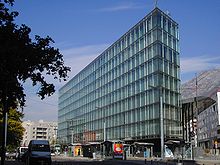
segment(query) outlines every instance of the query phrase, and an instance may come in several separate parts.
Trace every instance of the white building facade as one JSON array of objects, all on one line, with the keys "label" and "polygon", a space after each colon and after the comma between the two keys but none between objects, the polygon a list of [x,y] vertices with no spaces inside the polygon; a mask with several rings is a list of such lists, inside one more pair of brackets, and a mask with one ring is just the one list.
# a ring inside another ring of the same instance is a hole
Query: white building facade
[{"label": "white building facade", "polygon": [[23,134],[23,139],[21,143],[21,146],[28,146],[30,140],[47,140],[51,143],[49,144],[54,144],[56,143],[57,135],[57,122],[46,122],[42,120],[38,120],[40,121],[24,121],[22,124],[25,129],[24,136]]}]

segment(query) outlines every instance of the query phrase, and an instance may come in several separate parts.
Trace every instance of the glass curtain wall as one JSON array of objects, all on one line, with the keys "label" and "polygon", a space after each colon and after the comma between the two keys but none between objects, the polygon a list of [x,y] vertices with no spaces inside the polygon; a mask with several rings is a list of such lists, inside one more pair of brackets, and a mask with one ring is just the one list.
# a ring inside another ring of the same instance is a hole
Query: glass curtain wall
[{"label": "glass curtain wall", "polygon": [[106,140],[133,138],[134,139],[147,139],[160,136],[160,104],[159,99],[161,95],[163,100],[165,131],[165,137],[181,137],[181,116],[179,100],[180,100],[180,92],[179,88],[180,84],[179,43],[178,25],[166,14],[156,8],[107,49],[78,74],[59,90],[58,132],[58,136],[60,140],[66,137],[71,141],[72,133],[74,134],[74,141],[103,141],[104,137],[104,122],[106,126]]}]

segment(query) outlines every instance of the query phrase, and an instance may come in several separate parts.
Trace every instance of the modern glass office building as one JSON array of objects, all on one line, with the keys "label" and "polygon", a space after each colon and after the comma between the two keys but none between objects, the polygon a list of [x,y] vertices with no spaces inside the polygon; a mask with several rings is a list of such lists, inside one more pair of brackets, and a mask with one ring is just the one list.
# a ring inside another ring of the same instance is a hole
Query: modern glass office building
[{"label": "modern glass office building", "polygon": [[164,135],[165,139],[177,139],[181,138],[182,130],[181,125],[180,86],[179,39],[178,28],[178,24],[160,9],[156,8],[146,16],[108,48],[93,61],[74,77],[59,90],[58,130],[58,137],[61,143],[96,141],[103,141],[105,136],[106,140],[120,140],[141,141],[150,142],[160,138],[160,95],[162,98],[164,128]]}]

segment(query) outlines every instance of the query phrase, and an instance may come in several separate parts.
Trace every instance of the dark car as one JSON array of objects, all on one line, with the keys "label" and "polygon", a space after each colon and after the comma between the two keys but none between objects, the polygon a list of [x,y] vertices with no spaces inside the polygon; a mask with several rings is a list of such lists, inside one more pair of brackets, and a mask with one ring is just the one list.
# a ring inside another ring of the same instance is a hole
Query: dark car
[{"label": "dark car", "polygon": [[51,165],[51,154],[49,142],[46,140],[31,140],[29,144],[27,153],[25,153],[25,161],[26,165],[41,164],[46,164]]},{"label": "dark car", "polygon": [[25,151],[23,155],[22,155],[20,160],[23,162],[26,162],[26,158],[27,158],[28,151]]}]

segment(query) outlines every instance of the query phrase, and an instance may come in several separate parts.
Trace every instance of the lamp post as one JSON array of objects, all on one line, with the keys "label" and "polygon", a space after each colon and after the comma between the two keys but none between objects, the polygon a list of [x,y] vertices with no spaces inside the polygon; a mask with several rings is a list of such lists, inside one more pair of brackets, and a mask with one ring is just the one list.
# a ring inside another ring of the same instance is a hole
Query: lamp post
[{"label": "lamp post", "polygon": [[54,131],[54,135],[55,135],[54,139],[55,141],[55,145],[57,142],[57,129],[58,131],[57,126],[55,126]]},{"label": "lamp post", "polygon": [[[101,109],[103,112],[103,120],[104,118],[103,125],[103,142],[107,141],[106,140],[106,128],[105,115],[103,109],[103,107],[96,107],[96,109]],[[105,143],[103,146],[103,157],[105,157]]]},{"label": "lamp post", "polygon": [[160,128],[161,134],[160,132],[161,144],[161,159],[164,159],[164,124],[163,109],[163,98],[161,93],[162,93],[160,88]]},{"label": "lamp post", "polygon": [[75,143],[74,142],[73,138],[73,134],[74,132],[72,128],[71,133],[71,144]]},{"label": "lamp post", "polygon": [[[163,107],[163,101],[162,90],[162,86],[159,86],[159,96],[160,112],[160,131],[161,147],[161,159],[164,159],[164,121],[163,110],[164,112]],[[150,85],[148,86],[154,89],[156,88],[157,89],[155,86]]]},{"label": "lamp post", "polygon": [[104,141],[106,141],[106,125],[105,120],[103,126],[104,137]]},{"label": "lamp post", "polygon": [[[80,136],[80,131],[78,127],[80,127],[78,126],[83,124],[81,123],[80,122],[81,121],[85,120],[85,118],[72,118],[74,119],[69,119],[67,120],[68,124],[67,128],[68,134],[67,136],[69,137],[70,135],[70,129],[71,131],[71,138],[72,140],[68,139],[70,140],[68,141],[73,143],[73,139],[74,139],[73,134],[74,136],[74,129],[75,131],[75,141],[80,141],[81,138],[83,142],[83,138],[84,137]],[[73,124],[73,122],[75,123],[76,121],[76,124]],[[78,120],[79,122],[79,123],[78,125]],[[71,126],[71,130],[70,128]]]}]

